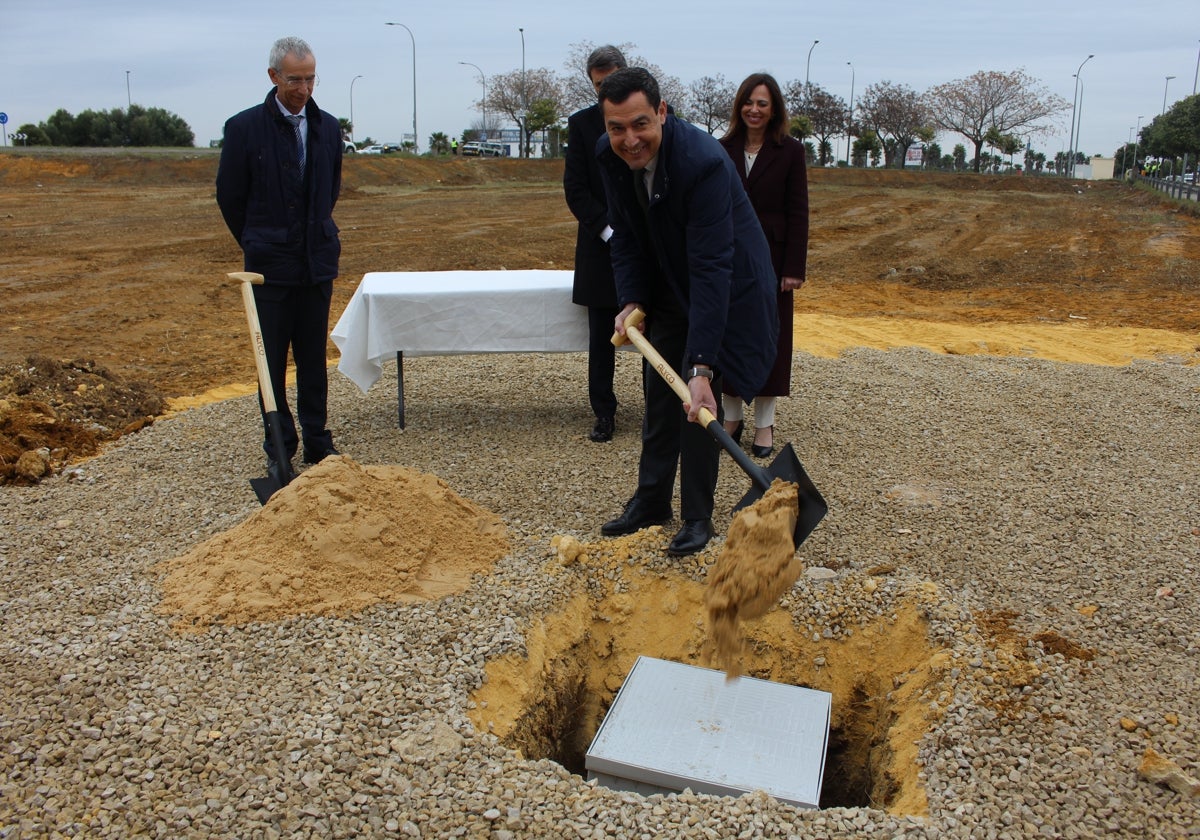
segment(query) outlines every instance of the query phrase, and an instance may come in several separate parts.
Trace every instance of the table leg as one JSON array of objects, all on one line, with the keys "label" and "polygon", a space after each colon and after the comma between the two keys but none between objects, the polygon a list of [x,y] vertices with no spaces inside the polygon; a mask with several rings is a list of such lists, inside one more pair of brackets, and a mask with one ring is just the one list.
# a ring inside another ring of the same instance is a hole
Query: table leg
[{"label": "table leg", "polygon": [[403,351],[397,351],[397,375],[398,397],[398,420],[400,429],[405,429],[405,407],[404,384],[403,359]]}]

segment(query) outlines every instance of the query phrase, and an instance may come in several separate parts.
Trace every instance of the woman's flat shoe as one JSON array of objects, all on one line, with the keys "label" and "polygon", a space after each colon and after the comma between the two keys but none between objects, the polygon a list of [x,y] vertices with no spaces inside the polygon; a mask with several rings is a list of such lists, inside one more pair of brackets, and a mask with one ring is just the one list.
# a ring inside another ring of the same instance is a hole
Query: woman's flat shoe
[{"label": "woman's flat shoe", "polygon": [[754,456],[760,458],[767,458],[772,452],[774,447],[773,444],[773,426],[771,426],[772,439],[772,443],[768,445],[760,445],[756,443],[751,445],[751,451]]}]

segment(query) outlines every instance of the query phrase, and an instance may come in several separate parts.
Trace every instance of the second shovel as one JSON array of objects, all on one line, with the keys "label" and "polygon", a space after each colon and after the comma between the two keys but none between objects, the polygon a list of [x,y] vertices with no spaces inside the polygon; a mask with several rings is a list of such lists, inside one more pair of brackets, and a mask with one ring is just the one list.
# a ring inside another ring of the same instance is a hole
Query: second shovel
[{"label": "second shovel", "polygon": [[288,484],[294,478],[284,441],[280,417],[275,399],[252,286],[264,284],[264,275],[252,272],[233,272],[226,276],[241,283],[243,299],[254,352],[259,386],[268,433],[268,439],[273,455],[266,477],[250,479],[250,483],[261,504],[265,505],[272,495]]}]

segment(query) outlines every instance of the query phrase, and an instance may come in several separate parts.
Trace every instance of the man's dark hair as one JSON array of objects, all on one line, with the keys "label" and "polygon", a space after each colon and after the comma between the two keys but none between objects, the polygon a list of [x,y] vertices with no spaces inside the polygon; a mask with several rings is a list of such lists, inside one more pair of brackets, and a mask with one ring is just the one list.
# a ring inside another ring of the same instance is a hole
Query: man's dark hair
[{"label": "man's dark hair", "polygon": [[628,65],[624,55],[617,47],[610,45],[606,45],[595,48],[587,59],[585,72],[590,81],[593,70],[606,71],[613,68],[618,69],[625,69]]},{"label": "man's dark hair", "polygon": [[600,103],[607,101],[616,104],[624,103],[633,93],[642,92],[653,109],[657,110],[662,102],[658,84],[654,77],[645,68],[633,67],[618,70],[605,78],[600,86],[598,94]]}]

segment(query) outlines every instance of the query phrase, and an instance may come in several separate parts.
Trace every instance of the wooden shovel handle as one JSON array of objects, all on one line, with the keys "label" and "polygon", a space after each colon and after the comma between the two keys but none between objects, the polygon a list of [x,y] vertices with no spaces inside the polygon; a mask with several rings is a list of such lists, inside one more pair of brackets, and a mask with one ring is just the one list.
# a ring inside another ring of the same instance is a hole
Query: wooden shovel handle
[{"label": "wooden shovel handle", "polygon": [[[625,323],[625,338],[615,331],[611,341],[615,346],[620,346],[628,341],[632,342],[638,350],[684,403],[691,403],[692,397],[689,389],[672,366],[668,364],[641,332],[640,327],[645,318],[645,311],[636,308],[627,317]],[[707,408],[701,407],[698,416],[702,425],[706,428],[717,419]]]},{"label": "wooden shovel handle", "polygon": [[227,274],[227,277],[240,283],[254,353],[260,392],[263,402],[265,413],[269,414],[277,411],[267,360],[253,289],[253,285],[262,285],[265,281],[262,274],[251,272],[233,272]]},{"label": "wooden shovel handle", "polygon": [[[691,393],[675,371],[655,349],[639,328],[645,317],[644,311],[635,308],[625,320],[625,337],[615,331],[611,341],[617,347],[630,341],[685,403],[691,403]],[[763,492],[771,486],[772,479],[768,472],[753,462],[748,454],[732,438],[713,414],[707,408],[700,408],[699,417],[702,424]]]}]

